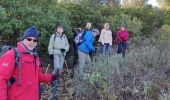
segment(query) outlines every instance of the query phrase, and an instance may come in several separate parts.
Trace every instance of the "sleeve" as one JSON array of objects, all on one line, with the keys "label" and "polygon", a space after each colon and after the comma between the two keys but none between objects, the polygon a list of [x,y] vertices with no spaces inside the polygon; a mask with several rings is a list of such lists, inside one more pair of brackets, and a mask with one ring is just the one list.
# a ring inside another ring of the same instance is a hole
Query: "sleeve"
[{"label": "sleeve", "polygon": [[7,51],[5,54],[4,53],[0,59],[0,100],[7,100],[7,83],[11,77],[12,73],[14,69],[15,62],[14,58],[12,60],[11,57],[14,57],[14,51],[13,50],[9,50],[11,51]]},{"label": "sleeve", "polygon": [[102,29],[100,37],[100,40],[103,46],[104,43],[104,41],[103,37],[104,33]]},{"label": "sleeve", "polygon": [[120,41],[119,31],[116,36],[115,41],[118,45]]},{"label": "sleeve", "polygon": [[129,39],[128,33],[127,31],[125,37],[124,35],[124,40],[127,42]]},{"label": "sleeve", "polygon": [[44,82],[42,83],[52,82],[52,74],[46,74],[41,72],[43,71],[42,67],[38,67],[38,75],[39,83],[40,83]]},{"label": "sleeve", "polygon": [[98,42],[102,43],[101,42],[101,32],[99,38]]},{"label": "sleeve", "polygon": [[69,43],[66,36],[65,37],[65,47],[67,53],[69,50]]},{"label": "sleeve", "polygon": [[92,35],[94,34],[86,33],[85,36],[85,42],[88,48],[93,51],[94,49],[95,51],[94,45],[93,47],[93,42],[92,39],[93,41],[93,36]]},{"label": "sleeve", "polygon": [[52,34],[49,42],[48,48],[48,52],[50,55],[53,54],[53,46],[54,38],[54,34]]},{"label": "sleeve", "polygon": [[110,45],[112,45],[112,31],[110,31],[111,35],[110,33]]}]

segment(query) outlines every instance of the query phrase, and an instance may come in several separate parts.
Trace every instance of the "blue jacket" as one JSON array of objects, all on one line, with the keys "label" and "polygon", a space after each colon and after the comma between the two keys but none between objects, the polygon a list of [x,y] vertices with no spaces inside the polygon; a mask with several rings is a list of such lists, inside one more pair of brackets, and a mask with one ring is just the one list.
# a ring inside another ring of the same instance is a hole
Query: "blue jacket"
[{"label": "blue jacket", "polygon": [[84,36],[83,43],[78,46],[78,49],[83,52],[88,53],[91,51],[95,50],[94,45],[93,47],[94,36],[92,32],[93,31],[87,31],[85,35]]}]

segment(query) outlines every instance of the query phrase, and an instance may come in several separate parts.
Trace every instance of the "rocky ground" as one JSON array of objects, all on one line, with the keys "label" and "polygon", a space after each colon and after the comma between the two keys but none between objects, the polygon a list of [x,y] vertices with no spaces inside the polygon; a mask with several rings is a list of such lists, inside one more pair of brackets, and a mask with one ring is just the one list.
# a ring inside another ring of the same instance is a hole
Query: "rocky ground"
[{"label": "rocky ground", "polygon": [[[65,69],[63,74],[59,79],[59,84],[57,84],[57,90],[55,98],[55,100],[72,100],[75,98],[73,97],[75,92],[74,85],[73,81],[72,76],[73,73],[71,69]],[[51,99],[53,95],[52,92],[53,94],[53,88],[51,84],[45,85],[44,83],[45,90],[41,97],[41,100],[51,100]]]}]

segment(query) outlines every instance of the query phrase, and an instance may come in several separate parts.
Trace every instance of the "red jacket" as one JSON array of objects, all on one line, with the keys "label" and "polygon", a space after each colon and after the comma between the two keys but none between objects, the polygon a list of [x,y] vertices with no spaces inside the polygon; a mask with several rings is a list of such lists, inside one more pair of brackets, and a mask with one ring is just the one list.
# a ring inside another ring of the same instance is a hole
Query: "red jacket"
[{"label": "red jacket", "polygon": [[117,35],[115,41],[118,45],[119,44],[121,40],[121,37],[124,39],[125,43],[128,42],[129,36],[128,37],[128,32],[124,31],[122,31],[120,30]]},{"label": "red jacket", "polygon": [[[10,50],[5,53],[0,59],[0,100],[39,100],[38,91],[38,86],[40,82],[51,82],[52,80],[51,74],[44,74],[42,73],[42,69],[40,66],[40,61],[38,57],[36,57],[36,64],[35,66],[34,60],[35,60],[33,55],[24,53],[23,52],[27,51],[23,47],[19,41],[17,45],[17,46],[20,52],[20,57],[21,55],[20,62],[22,70],[21,74],[22,73],[20,81],[21,81],[21,85],[19,87],[18,82],[18,66],[17,68],[16,66],[14,70],[15,61],[14,56],[14,50]],[[7,83],[11,77],[12,76],[16,78],[15,82],[8,88],[8,93],[7,90]]]}]

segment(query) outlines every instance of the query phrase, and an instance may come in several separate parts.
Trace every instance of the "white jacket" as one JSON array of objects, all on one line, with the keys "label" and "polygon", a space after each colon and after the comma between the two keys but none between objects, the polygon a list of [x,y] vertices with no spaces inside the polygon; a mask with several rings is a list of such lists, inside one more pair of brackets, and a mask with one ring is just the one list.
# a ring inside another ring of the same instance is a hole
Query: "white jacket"
[{"label": "white jacket", "polygon": [[109,45],[112,45],[112,34],[111,30],[108,30],[102,29],[98,42],[101,42],[103,46],[104,43],[109,43]]}]

